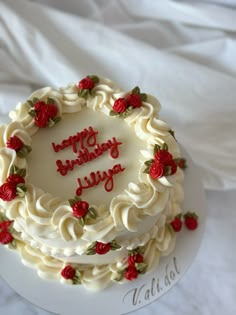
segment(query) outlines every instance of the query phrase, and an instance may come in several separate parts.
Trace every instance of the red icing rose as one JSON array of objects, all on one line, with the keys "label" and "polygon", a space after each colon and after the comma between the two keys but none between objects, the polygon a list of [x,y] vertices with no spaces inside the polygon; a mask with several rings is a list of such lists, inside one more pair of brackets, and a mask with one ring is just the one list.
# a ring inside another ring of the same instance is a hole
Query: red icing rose
[{"label": "red icing rose", "polygon": [[47,127],[47,126],[49,119],[49,118],[46,112],[45,111],[41,111],[39,112],[38,112],[34,119],[35,125],[39,127],[39,128],[43,128]]},{"label": "red icing rose", "polygon": [[7,182],[0,186],[0,198],[4,200],[5,201],[10,201],[14,199],[17,196],[16,191],[16,184],[11,182]]},{"label": "red icing rose", "polygon": [[39,101],[34,104],[34,109],[38,112],[44,111],[46,104],[44,101]]},{"label": "red icing rose", "polygon": [[159,150],[155,155],[154,157],[156,161],[158,161],[165,165],[168,164],[172,163],[173,159],[172,154],[170,153],[166,150]]},{"label": "red icing rose", "polygon": [[74,278],[75,274],[75,270],[72,266],[68,265],[66,267],[62,269],[61,274],[62,277],[68,280],[69,279],[73,280],[72,279]]},{"label": "red icing rose", "polygon": [[140,254],[138,253],[134,255],[128,257],[128,262],[129,266],[131,266],[135,267],[135,263],[142,263],[144,260],[143,256]]},{"label": "red icing rose", "polygon": [[80,89],[86,89],[90,90],[94,87],[95,83],[94,82],[91,78],[87,77],[83,79],[79,82],[78,87]]},{"label": "red icing rose", "polygon": [[156,179],[162,177],[164,174],[164,165],[158,162],[159,161],[154,161],[150,168],[150,169],[149,173],[152,178]]},{"label": "red icing rose", "polygon": [[177,217],[170,223],[175,232],[179,232],[182,228],[182,220],[178,217]]},{"label": "red icing rose", "polygon": [[10,225],[14,222],[13,220],[10,220],[6,221],[0,222],[0,229],[5,230],[7,230]]},{"label": "red icing rose", "polygon": [[128,104],[133,107],[136,108],[138,108],[142,106],[142,102],[141,97],[137,94],[131,94],[129,95],[128,95],[126,99]]},{"label": "red icing rose", "polygon": [[185,223],[186,227],[190,230],[194,230],[198,227],[198,223],[197,218],[193,217],[186,217],[185,219]]},{"label": "red icing rose", "polygon": [[49,119],[50,119],[54,118],[57,114],[58,113],[58,109],[56,105],[52,104],[47,104],[49,105],[46,105],[44,110]]},{"label": "red icing rose", "polygon": [[9,232],[6,230],[2,230],[0,233],[0,243],[5,245],[13,241],[13,237],[10,232]]},{"label": "red icing rose", "polygon": [[122,113],[126,110],[128,106],[127,102],[125,98],[119,98],[114,102],[113,109],[114,111],[118,113]]},{"label": "red icing rose", "polygon": [[89,204],[85,201],[78,201],[74,203],[72,207],[73,213],[74,216],[78,218],[84,217],[87,213],[89,208]]},{"label": "red icing rose", "polygon": [[133,266],[128,266],[127,270],[126,268],[125,277],[126,279],[131,281],[137,278],[138,277],[138,273],[137,269]]},{"label": "red icing rose", "polygon": [[111,250],[111,246],[110,243],[106,244],[101,242],[97,242],[96,244],[95,251],[97,254],[101,255],[105,254]]},{"label": "red icing rose", "polygon": [[25,183],[25,179],[21,176],[16,174],[11,174],[7,179],[7,183],[11,183],[15,184],[15,187],[17,184],[24,183]]},{"label": "red icing rose", "polygon": [[16,151],[19,151],[22,147],[24,145],[20,138],[17,137],[17,136],[13,136],[9,138],[6,144],[8,148],[10,148]]}]

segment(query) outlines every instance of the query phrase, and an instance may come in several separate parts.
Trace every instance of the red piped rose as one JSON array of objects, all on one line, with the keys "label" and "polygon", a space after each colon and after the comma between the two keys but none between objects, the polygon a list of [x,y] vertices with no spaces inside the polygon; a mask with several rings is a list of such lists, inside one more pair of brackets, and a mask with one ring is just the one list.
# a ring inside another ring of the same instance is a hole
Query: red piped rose
[{"label": "red piped rose", "polygon": [[0,198],[5,201],[10,201],[14,199],[18,196],[23,197],[26,190],[25,181],[24,176],[26,175],[26,171],[25,169],[21,169],[14,165],[13,165],[10,171],[10,175],[7,177],[6,182],[1,185],[0,188]]},{"label": "red piped rose", "polygon": [[23,146],[24,145],[20,138],[16,136],[13,136],[9,138],[6,144],[7,145],[7,149],[8,148],[15,150],[16,152],[20,150]]},{"label": "red piped rose", "polygon": [[84,217],[88,212],[89,206],[89,205],[86,201],[78,201],[74,203],[72,207],[73,213],[74,216],[78,218]]},{"label": "red piped rose", "polygon": [[16,198],[17,194],[16,191],[16,187],[15,183],[9,182],[5,183],[0,186],[0,198],[5,201],[10,201]]},{"label": "red piped rose", "polygon": [[77,196],[76,196],[72,199],[70,199],[68,200],[71,207],[73,216],[77,218],[79,223],[83,226],[86,224],[87,219],[96,219],[97,215],[97,212],[95,208],[89,206],[89,203],[86,201],[82,200]]},{"label": "red piped rose", "polygon": [[154,159],[149,160],[144,163],[146,166],[146,170],[145,168],[144,173],[146,173],[150,175],[153,179],[157,179],[166,176],[175,174],[177,170],[177,165],[171,153],[168,152],[168,147],[166,143],[164,143],[161,148],[157,143],[154,147]]},{"label": "red piped rose", "polygon": [[151,165],[150,169],[150,173],[149,171],[151,177],[155,179],[159,179],[157,178],[163,177],[164,173],[164,165],[158,161],[153,161],[155,162]]},{"label": "red piped rose", "polygon": [[58,108],[53,99],[49,98],[48,98],[46,103],[37,99],[32,101],[30,99],[28,102],[32,107],[32,108],[29,112],[29,113],[34,119],[35,125],[40,128],[50,127],[52,126],[60,120],[60,117],[57,117],[58,113]]},{"label": "red piped rose", "polygon": [[3,229],[0,233],[0,243],[4,245],[11,243],[13,241],[13,237],[11,233],[4,229],[4,231]]},{"label": "red piped rose", "polygon": [[86,254],[89,255],[95,255],[93,254],[103,255],[107,253],[111,250],[113,251],[116,250],[120,249],[122,247],[114,240],[113,240],[109,243],[105,243],[98,241],[93,242],[87,249]]},{"label": "red piped rose", "polygon": [[137,269],[133,266],[128,266],[125,273],[125,278],[130,281],[131,281],[137,278],[139,273],[138,273]]},{"label": "red piped rose", "polygon": [[106,244],[101,242],[97,242],[95,248],[95,252],[100,255],[104,255],[105,254],[111,250],[111,244],[109,243]]},{"label": "red piped rose", "polygon": [[155,160],[160,162],[164,164],[170,164],[173,160],[172,154],[167,151],[168,150],[159,150],[154,156],[154,158]]},{"label": "red piped rose", "polygon": [[129,266],[135,266],[135,263],[143,263],[144,261],[144,259],[142,255],[138,253],[133,255],[132,255],[128,257],[128,262]]},{"label": "red piped rose", "polygon": [[[9,229],[10,229],[11,226],[13,222],[12,220],[5,220],[5,218],[3,222],[2,220],[0,223],[0,243],[4,245],[6,245],[10,243],[12,243],[13,248],[14,246],[13,242],[14,240],[14,239]],[[2,219],[2,216],[1,217]]]},{"label": "red piped rose", "polygon": [[37,101],[34,105],[34,107],[35,111],[40,112],[40,111],[44,111],[45,107],[45,105],[46,105],[44,101]]},{"label": "red piped rose", "polygon": [[128,104],[125,98],[118,98],[114,103],[113,107],[113,111],[117,113],[122,113],[126,111]]},{"label": "red piped rose", "polygon": [[126,99],[127,102],[129,106],[132,106],[134,108],[138,108],[142,106],[142,100],[139,94],[130,94]]},{"label": "red piped rose", "polygon": [[114,103],[110,112],[111,117],[112,116],[118,116],[124,118],[125,118],[132,113],[132,112],[135,108],[139,108],[143,105],[142,101],[146,101],[147,97],[146,93],[141,93],[139,87],[135,87],[126,97],[118,98]]},{"label": "red piped rose", "polygon": [[45,112],[49,119],[53,119],[58,114],[58,110],[57,106],[56,106],[53,104],[47,104],[45,107]]},{"label": "red piped rose", "polygon": [[86,98],[90,95],[93,95],[93,89],[98,82],[99,84],[99,77],[98,77],[94,75],[90,75],[86,77],[79,81],[78,86],[78,95],[81,97]]},{"label": "red piped rose", "polygon": [[11,226],[14,221],[12,220],[7,220],[9,221],[4,221],[0,222],[0,229],[2,230],[6,230]]},{"label": "red piped rose", "polygon": [[176,218],[170,223],[172,227],[175,232],[179,232],[182,228],[182,221],[180,216],[176,216],[178,217],[174,217]]},{"label": "red piped rose", "polygon": [[76,272],[74,268],[72,266],[68,265],[62,269],[61,274],[62,277],[67,280],[73,280],[74,277]]},{"label": "red piped rose", "polygon": [[7,179],[7,183],[12,183],[16,185],[21,183],[25,183],[25,179],[21,176],[17,174],[11,174]]},{"label": "red piped rose", "polygon": [[44,128],[48,126],[47,125],[49,120],[49,118],[45,112],[46,111],[41,111],[37,113],[34,119],[35,125],[40,128]]},{"label": "red piped rose", "polygon": [[85,77],[87,78],[83,78],[78,84],[78,88],[81,89],[85,89],[92,90],[90,89],[94,88],[95,82],[89,77]]},{"label": "red piped rose", "polygon": [[198,217],[196,213],[194,212],[187,212],[184,216],[184,221],[185,225],[189,230],[193,230],[197,229],[198,225]]}]

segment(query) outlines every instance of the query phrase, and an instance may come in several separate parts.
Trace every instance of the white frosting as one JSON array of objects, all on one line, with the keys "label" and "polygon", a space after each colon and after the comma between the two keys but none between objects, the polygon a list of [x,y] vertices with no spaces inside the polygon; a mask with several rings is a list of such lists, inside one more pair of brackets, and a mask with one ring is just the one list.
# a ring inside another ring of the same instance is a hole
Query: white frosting
[{"label": "white frosting", "polygon": [[[129,93],[114,89],[113,82],[101,78],[93,90],[94,95],[86,100],[78,95],[77,85],[70,85],[58,90],[48,87],[35,91],[29,99],[37,98],[44,101],[48,98],[53,99],[58,108],[58,115],[63,118],[56,126],[40,130],[34,123],[34,118],[29,115],[30,106],[27,102],[18,104],[10,114],[12,121],[9,125],[0,127],[0,166],[2,170],[0,177],[1,184],[5,182],[13,164],[27,169],[26,185],[27,191],[24,198],[17,198],[7,203],[0,199],[0,204],[9,219],[14,219],[14,227],[18,234],[20,251],[23,263],[37,268],[40,277],[60,278],[60,271],[66,262],[79,265],[83,271],[82,284],[89,289],[100,289],[110,285],[111,281],[116,278],[120,270],[126,268],[128,251],[139,246],[145,246],[144,257],[150,271],[156,267],[161,255],[167,255],[173,248],[175,241],[175,235],[168,227],[168,223],[181,211],[180,204],[183,199],[183,172],[178,168],[176,174],[155,180],[143,172],[145,168],[144,162],[153,158],[154,145],[167,143],[169,152],[177,159],[180,155],[178,146],[170,131],[170,127],[158,117],[160,105],[156,98],[149,95],[141,107],[132,111],[131,115],[123,119],[108,116],[115,100]],[[123,143],[118,146],[120,156],[113,160],[109,155],[109,150],[96,159],[81,166],[77,166],[64,177],[57,172],[56,160],[59,159],[64,163],[66,159],[77,159],[70,146],[56,153],[52,147],[52,142],[57,144],[90,126],[99,132],[96,137],[99,144],[115,138]],[[91,206],[96,209],[98,215],[96,220],[89,219],[83,227],[73,215],[68,199],[75,197],[78,184],[77,179],[88,175],[92,171],[105,171],[119,163],[126,170],[113,176],[114,188],[110,193],[104,191],[104,182],[83,192],[81,198],[88,201]],[[6,148],[6,141],[15,134],[26,144],[32,146],[32,151],[26,159],[18,158],[14,150]],[[107,243],[117,240],[121,248],[103,255],[87,255],[86,252],[91,243],[98,241]]]}]

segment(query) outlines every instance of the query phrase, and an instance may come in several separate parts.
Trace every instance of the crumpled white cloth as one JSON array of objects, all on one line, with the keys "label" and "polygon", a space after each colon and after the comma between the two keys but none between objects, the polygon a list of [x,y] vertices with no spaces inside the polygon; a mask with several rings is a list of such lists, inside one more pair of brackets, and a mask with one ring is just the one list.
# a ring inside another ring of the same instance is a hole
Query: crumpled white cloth
[{"label": "crumpled white cloth", "polygon": [[[144,92],[156,95],[162,104],[161,117],[167,120],[176,132],[177,139],[183,144],[198,166],[203,178],[205,188],[215,190],[207,194],[209,211],[205,240],[200,252],[190,272],[165,296],[145,309],[135,312],[135,314],[194,314],[232,315],[236,313],[235,299],[236,287],[236,258],[233,252],[235,233],[235,190],[226,192],[222,190],[236,189],[236,169],[235,165],[236,143],[236,0],[185,1],[123,0],[66,0],[1,0],[0,5],[0,121],[5,122],[10,109],[14,108],[18,101],[25,100],[33,90],[49,85],[59,87],[71,82],[77,82],[87,74],[95,74],[110,78],[123,88],[129,90],[138,84]],[[0,281],[0,313],[19,314],[18,309],[23,315],[50,314],[31,305],[15,295]]]},{"label": "crumpled white cloth", "polygon": [[236,109],[235,105],[236,93],[236,64],[235,60],[236,48],[236,11],[231,8],[198,2],[154,1],[150,0],[108,1],[101,0],[79,1],[64,1],[60,0],[38,1],[7,0],[0,3],[0,31],[1,35],[0,58],[0,111],[3,116],[20,100],[24,100],[33,89],[48,85],[61,86],[70,82],[76,82],[85,75],[92,73],[111,78],[122,87],[128,90],[139,84],[143,91],[156,95],[163,106],[161,114],[171,125],[176,132],[177,137],[184,145],[200,168],[206,189],[227,189],[236,188],[236,169],[235,165],[236,147],[235,135],[236,131]]}]

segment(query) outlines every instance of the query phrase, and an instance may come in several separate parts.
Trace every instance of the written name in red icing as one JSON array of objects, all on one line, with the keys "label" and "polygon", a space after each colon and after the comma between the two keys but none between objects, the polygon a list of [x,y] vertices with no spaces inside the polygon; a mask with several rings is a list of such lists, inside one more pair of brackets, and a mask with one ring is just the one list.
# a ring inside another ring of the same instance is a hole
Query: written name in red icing
[{"label": "written name in red icing", "polygon": [[112,191],[114,187],[114,183],[113,176],[125,170],[126,169],[120,165],[122,164],[117,164],[112,167],[113,168],[106,170],[108,171],[101,171],[91,172],[88,176],[90,177],[86,176],[82,179],[80,178],[77,179],[78,183],[78,187],[76,191],[76,195],[79,196],[81,195],[84,189],[87,189],[97,185],[101,182],[104,182],[104,189],[108,192]]}]

